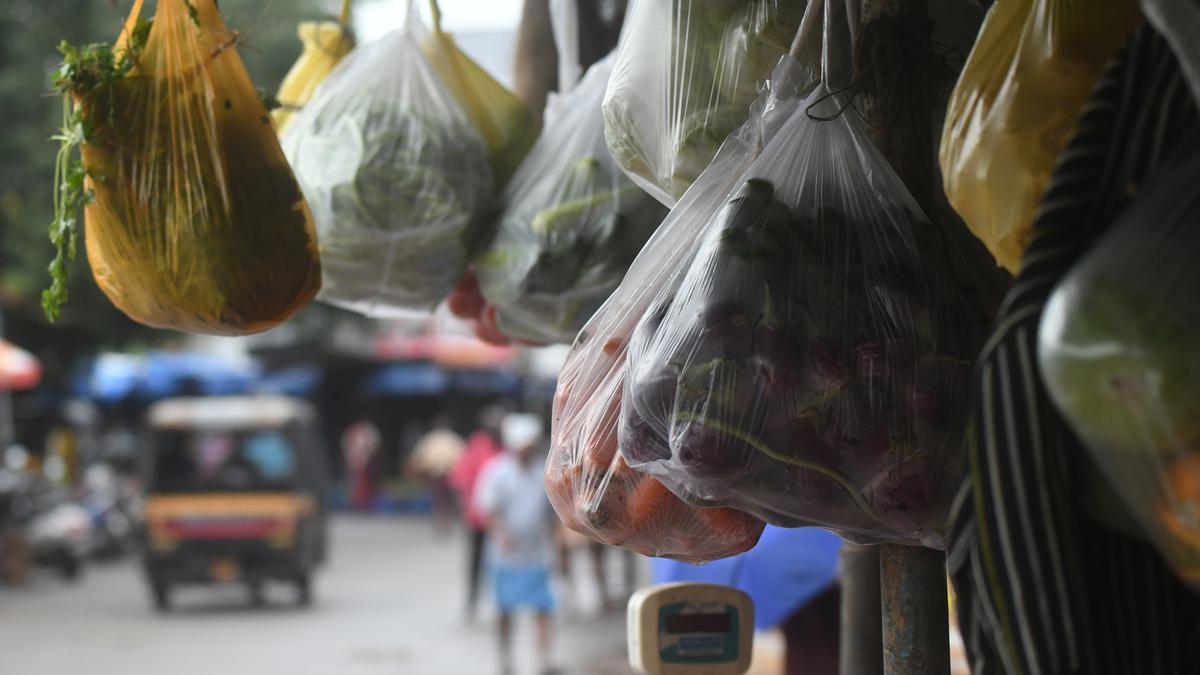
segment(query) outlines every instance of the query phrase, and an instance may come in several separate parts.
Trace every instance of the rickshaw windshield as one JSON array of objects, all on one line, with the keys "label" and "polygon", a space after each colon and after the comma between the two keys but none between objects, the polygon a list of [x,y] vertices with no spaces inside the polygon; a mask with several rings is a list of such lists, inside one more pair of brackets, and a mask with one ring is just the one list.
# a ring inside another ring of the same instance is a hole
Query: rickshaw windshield
[{"label": "rickshaw windshield", "polygon": [[297,482],[296,451],[294,443],[283,433],[272,430],[238,431],[188,431],[169,430],[158,433],[155,443],[155,463],[150,488],[155,492],[166,493],[189,492],[231,492],[288,490],[294,488]]}]

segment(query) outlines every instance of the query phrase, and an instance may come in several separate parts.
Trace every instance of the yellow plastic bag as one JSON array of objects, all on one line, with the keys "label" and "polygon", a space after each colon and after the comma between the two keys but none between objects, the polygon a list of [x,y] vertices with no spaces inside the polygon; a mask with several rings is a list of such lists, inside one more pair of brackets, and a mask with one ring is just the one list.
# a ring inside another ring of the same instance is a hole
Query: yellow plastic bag
[{"label": "yellow plastic bag", "polygon": [[539,128],[525,105],[512,93],[457,47],[451,34],[444,32],[441,27],[441,15],[436,0],[430,0],[434,28],[423,42],[422,49],[435,71],[479,132],[487,146],[493,173],[498,186],[506,183],[538,138]]},{"label": "yellow plastic bag", "polygon": [[1016,272],[1032,223],[1033,215],[1047,185],[1058,156],[1069,139],[1078,114],[1106,64],[1132,32],[1140,16],[1135,0],[999,0],[990,10],[949,101],[939,155],[947,198],[975,235],[982,240],[1002,267]]},{"label": "yellow plastic bag", "polygon": [[329,74],[333,69],[356,45],[348,29],[351,0],[343,0],[340,14],[337,21],[303,22],[298,25],[298,36],[303,46],[303,52],[282,81],[276,97],[281,107],[272,112],[277,130],[281,135],[297,111],[310,100],[316,88]]},{"label": "yellow plastic bag", "polygon": [[[87,254],[96,282],[115,305],[136,321],[152,326],[231,336],[257,332],[276,326],[309,301],[320,288],[320,267],[311,215],[276,138],[266,107],[258,96],[236,50],[236,35],[225,27],[214,0],[159,0],[152,25],[128,72],[110,84],[74,92],[81,115],[90,131],[81,149],[93,196],[85,210]],[[137,0],[114,54],[127,52],[144,0]]]}]

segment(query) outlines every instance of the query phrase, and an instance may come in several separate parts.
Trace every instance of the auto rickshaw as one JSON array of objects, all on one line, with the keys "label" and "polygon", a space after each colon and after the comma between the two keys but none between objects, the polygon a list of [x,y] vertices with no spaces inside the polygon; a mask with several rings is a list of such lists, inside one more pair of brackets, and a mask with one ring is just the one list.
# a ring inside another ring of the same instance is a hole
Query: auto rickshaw
[{"label": "auto rickshaw", "polygon": [[326,548],[326,470],[313,408],[305,402],[277,395],[170,399],[155,404],[146,415],[149,432],[141,459],[145,507],[145,541],[144,566],[156,609],[169,609],[172,587],[182,584],[245,583],[255,604],[263,603],[263,586],[270,580],[294,584],[300,604],[311,603],[313,570],[324,560]]}]

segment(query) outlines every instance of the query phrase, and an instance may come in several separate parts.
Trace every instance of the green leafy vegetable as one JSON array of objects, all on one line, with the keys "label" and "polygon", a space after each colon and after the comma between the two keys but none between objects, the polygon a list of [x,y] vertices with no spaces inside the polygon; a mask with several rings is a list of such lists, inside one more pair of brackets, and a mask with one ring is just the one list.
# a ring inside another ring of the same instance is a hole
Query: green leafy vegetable
[{"label": "green leafy vegetable", "polygon": [[151,26],[151,20],[139,20],[132,31],[127,48],[118,53],[108,44],[93,44],[77,47],[63,41],[58,48],[64,60],[51,77],[53,92],[63,97],[63,120],[61,130],[50,139],[59,143],[55,167],[54,214],[48,235],[57,252],[48,269],[51,279],[50,286],[42,293],[42,307],[48,319],[54,322],[68,299],[66,262],[76,257],[80,211],[94,200],[95,194],[87,185],[88,179],[97,180],[102,178],[90,173],[79,157],[80,146],[93,140],[94,124],[84,113],[80,102],[108,88],[126,76],[134,66],[147,40]]},{"label": "green leafy vegetable", "polygon": [[269,113],[283,107],[283,105],[274,94],[273,94],[261,88],[256,90],[261,101]]}]

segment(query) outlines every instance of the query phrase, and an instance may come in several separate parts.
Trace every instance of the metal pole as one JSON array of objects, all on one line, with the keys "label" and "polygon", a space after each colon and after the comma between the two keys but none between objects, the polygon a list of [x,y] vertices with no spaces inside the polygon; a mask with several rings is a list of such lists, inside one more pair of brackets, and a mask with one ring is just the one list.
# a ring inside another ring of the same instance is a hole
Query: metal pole
[{"label": "metal pole", "polygon": [[840,552],[841,607],[839,653],[839,675],[878,675],[883,672],[879,547],[844,544]]},{"label": "metal pole", "polygon": [[944,553],[926,548],[889,544],[879,546],[883,641],[883,674],[888,675],[950,675],[948,608]]}]

